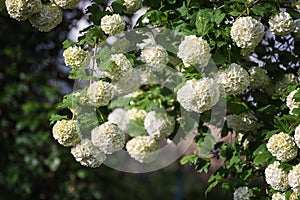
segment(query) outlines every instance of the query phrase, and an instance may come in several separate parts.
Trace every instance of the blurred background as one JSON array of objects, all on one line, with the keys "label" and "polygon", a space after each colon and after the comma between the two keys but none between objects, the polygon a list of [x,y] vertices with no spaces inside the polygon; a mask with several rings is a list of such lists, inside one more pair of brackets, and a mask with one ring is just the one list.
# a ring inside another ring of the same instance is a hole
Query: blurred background
[{"label": "blurred background", "polygon": [[27,22],[18,22],[9,18],[3,10],[0,16],[0,137],[0,200],[19,199],[55,199],[59,200],[70,199],[137,199],[149,200],[156,199],[174,200],[191,199],[229,199],[227,195],[223,193],[221,189],[217,189],[209,193],[207,197],[203,197],[207,184],[208,175],[196,173],[194,169],[188,165],[182,166],[177,163],[159,171],[143,174],[130,174],[114,170],[103,165],[96,169],[91,169],[81,166],[70,153],[70,149],[61,146],[53,139],[49,119],[50,115],[56,112],[55,107],[64,95],[72,91],[73,82],[67,79],[69,69],[65,67],[62,57],[62,42],[68,37],[72,39],[82,24],[87,25],[85,19],[81,19],[82,13],[82,8],[64,12],[64,21],[53,31],[48,33],[41,33],[36,30]]}]

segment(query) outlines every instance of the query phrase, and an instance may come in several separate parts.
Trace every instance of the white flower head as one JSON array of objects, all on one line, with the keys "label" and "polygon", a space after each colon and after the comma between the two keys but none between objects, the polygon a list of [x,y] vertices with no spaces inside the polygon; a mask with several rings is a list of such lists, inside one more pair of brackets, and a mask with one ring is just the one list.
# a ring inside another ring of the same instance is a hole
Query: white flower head
[{"label": "white flower head", "polygon": [[218,85],[213,79],[209,78],[203,78],[199,80],[192,79],[194,80],[188,80],[183,87],[180,88],[177,92],[177,99],[181,106],[185,109],[190,112],[194,112],[201,113],[205,111],[210,110],[219,100],[220,93],[219,90]]},{"label": "white flower head", "polygon": [[117,108],[113,110],[108,116],[108,121],[117,125],[118,125],[118,126],[122,131],[126,132],[127,131],[127,127],[126,129],[128,122],[129,124],[129,119],[127,111],[121,108]]},{"label": "white flower head", "polygon": [[90,59],[89,52],[84,50],[80,47],[74,46],[72,46],[68,48],[63,52],[64,59],[67,66],[74,67],[84,67],[89,65],[90,61]]},{"label": "white flower head", "polygon": [[250,197],[254,197],[252,196],[254,195],[252,189],[250,189],[246,186],[241,186],[243,187],[240,187],[234,191],[233,198],[235,200],[250,200]]},{"label": "white flower head", "polygon": [[124,0],[124,4],[126,8],[126,11],[124,12],[131,14],[135,12],[140,9],[143,5],[143,0]]},{"label": "white flower head", "polygon": [[281,191],[286,191],[288,188],[289,187],[288,182],[288,174],[279,167],[280,165],[281,164],[277,161],[276,161],[272,164],[268,165],[268,166],[265,170],[265,177],[266,181],[273,189]]},{"label": "white flower head", "polygon": [[209,60],[211,56],[210,52],[211,50],[210,46],[209,46],[208,42],[201,37],[198,37],[194,35],[188,35],[190,36],[185,36],[184,40],[180,43],[179,48],[177,55],[183,62],[186,66],[193,65],[200,65],[202,68],[208,65]]},{"label": "white flower head", "polygon": [[166,114],[159,114],[154,111],[150,111],[152,112],[147,113],[144,123],[145,128],[150,136],[157,138],[165,138],[169,136],[173,131],[174,130],[175,122],[174,118],[171,117]]},{"label": "white flower head", "polygon": [[39,12],[42,8],[42,4],[41,0],[5,0],[5,2],[6,8],[10,17],[15,19],[19,21],[21,20],[25,20],[32,16],[34,13]]},{"label": "white flower head", "polygon": [[298,125],[295,130],[294,139],[295,142],[298,148],[300,148],[300,125]]},{"label": "white flower head", "polygon": [[94,168],[98,167],[103,163],[106,158],[106,155],[98,148],[92,144],[91,140],[85,138],[80,141],[82,142],[76,145],[76,146],[71,148],[71,153],[74,157],[81,165]]},{"label": "white flower head", "polygon": [[148,45],[150,46],[146,46],[141,52],[141,57],[143,61],[145,61],[148,66],[155,71],[159,71],[164,69],[167,65],[169,61],[168,53],[167,53],[166,49],[159,45]]},{"label": "white flower head", "polygon": [[78,123],[76,120],[64,120],[64,119],[60,121],[57,121],[52,130],[53,136],[60,144],[67,147],[71,146],[75,146],[77,144],[81,141],[82,135],[81,135]]},{"label": "white flower head", "polygon": [[300,89],[297,89],[289,93],[286,99],[286,104],[290,111],[289,111],[291,115],[293,111],[293,109],[298,108],[300,108],[300,102],[295,101],[294,96],[297,92]]},{"label": "white flower head", "polygon": [[106,154],[111,154],[117,151],[118,151],[122,150],[125,145],[125,134],[117,125],[110,122],[105,122],[107,123],[102,124],[91,131],[91,137],[92,143],[100,149],[100,150]]},{"label": "white flower head", "polygon": [[249,69],[250,79],[250,86],[255,89],[258,89],[265,88],[270,84],[271,80],[269,76],[267,75],[267,71],[261,68],[257,67],[252,67],[254,68]]},{"label": "white flower head", "polygon": [[252,132],[256,130],[259,126],[258,124],[258,120],[256,116],[250,112],[248,113],[243,113],[236,115],[237,114],[229,115],[227,117],[227,124],[228,128],[232,128],[235,132]]},{"label": "white flower head", "polygon": [[111,100],[112,100],[115,90],[115,88],[109,83],[101,80],[96,82],[95,82],[90,85],[87,90],[87,95],[89,104],[96,107],[104,106],[108,105]]},{"label": "white flower head", "polygon": [[121,54],[113,54],[111,57],[111,59],[114,63],[115,61],[116,66],[114,66],[108,74],[109,74],[110,78],[114,81],[118,81],[122,76],[126,76],[133,68],[130,62],[124,54],[120,53]]},{"label": "white flower head", "polygon": [[135,120],[140,119],[144,120],[147,114],[148,113],[144,110],[136,108],[132,108],[127,111],[129,119],[131,120]]},{"label": "white flower head", "polygon": [[248,49],[244,52],[250,53],[254,51],[255,47],[259,44],[263,37],[265,33],[263,24],[257,20],[249,16],[247,17],[241,17],[236,20],[233,24],[230,33],[231,37],[236,44],[237,44],[237,46],[243,49]]},{"label": "white flower head", "polygon": [[61,8],[54,4],[46,4],[48,5],[43,5],[41,10],[30,17],[29,20],[33,27],[37,28],[39,31],[44,32],[48,32],[55,28],[57,25],[61,23],[62,19],[62,12]]},{"label": "white flower head", "polygon": [[133,138],[127,142],[126,147],[127,151],[132,158],[141,163],[148,163],[152,162],[157,158],[157,154],[159,149],[159,145],[158,143],[153,137],[149,136],[138,136],[134,138]]},{"label": "white flower head", "polygon": [[101,28],[106,34],[111,35],[115,35],[120,33],[124,31],[126,24],[123,18],[118,14],[114,14],[112,15],[108,15],[104,16],[101,20]]},{"label": "white flower head", "polygon": [[285,12],[280,12],[269,19],[269,23],[270,29],[271,32],[276,35],[285,36],[289,34],[294,31],[295,27],[294,22],[289,13]]},{"label": "white flower head", "polygon": [[227,69],[219,71],[216,75],[215,80],[218,84],[220,87],[220,91],[224,91],[228,95],[236,95],[241,93],[247,89],[247,88],[250,84],[250,77],[248,73],[244,68],[239,65],[235,63],[231,63]]},{"label": "white flower head", "polygon": [[294,192],[299,194],[300,192],[300,164],[295,165],[297,166],[293,166],[292,170],[289,171],[288,176],[288,180],[289,184]]},{"label": "white flower head", "polygon": [[272,200],[286,200],[285,195],[285,193],[281,193],[277,192],[272,195]]},{"label": "white flower head", "polygon": [[53,0],[55,4],[56,4],[62,8],[65,9],[71,9],[75,7],[79,2],[81,0]]},{"label": "white flower head", "polygon": [[298,200],[299,196],[300,197],[298,193],[294,192],[293,191],[289,198],[289,200]]},{"label": "white flower head", "polygon": [[292,137],[289,135],[285,133],[281,132],[281,133],[273,135],[269,140],[266,146],[267,146],[268,151],[280,161],[285,162],[291,161],[293,159],[297,156],[298,150],[294,141]]}]

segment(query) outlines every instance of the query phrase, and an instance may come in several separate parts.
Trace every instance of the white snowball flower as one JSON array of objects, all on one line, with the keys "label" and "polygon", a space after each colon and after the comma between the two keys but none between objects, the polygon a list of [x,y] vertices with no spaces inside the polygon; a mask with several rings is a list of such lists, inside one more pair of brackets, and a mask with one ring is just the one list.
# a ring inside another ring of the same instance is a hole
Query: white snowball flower
[{"label": "white snowball flower", "polygon": [[298,200],[299,196],[300,197],[298,193],[294,192],[293,191],[289,198],[289,200]]},{"label": "white snowball flower", "polygon": [[126,8],[126,11],[124,12],[131,14],[135,12],[140,9],[143,5],[143,0],[124,0],[124,4]]},{"label": "white snowball flower", "polygon": [[298,150],[294,141],[292,137],[289,135],[285,133],[281,132],[281,133],[273,135],[269,140],[266,146],[267,146],[268,151],[280,161],[285,162],[291,161],[293,159],[297,156]]},{"label": "white snowball flower", "polygon": [[280,12],[280,13],[275,15],[269,19],[269,23],[270,29],[271,32],[276,35],[285,36],[289,34],[294,31],[295,28],[293,20],[289,13],[285,12]]},{"label": "white snowball flower", "polygon": [[273,189],[281,191],[285,191],[287,190],[289,186],[288,181],[288,174],[279,167],[280,165],[281,164],[277,161],[276,161],[272,164],[268,165],[268,166],[265,170],[265,177],[266,181]]},{"label": "white snowball flower", "polygon": [[243,186],[241,187],[240,187],[234,191],[233,198],[235,200],[250,200],[250,196],[251,197],[253,196],[253,192],[251,188],[250,190],[247,186]]},{"label": "white snowball flower", "polygon": [[79,2],[81,0],[53,0],[55,4],[56,4],[62,8],[65,9],[71,9],[75,7]]},{"label": "white snowball flower", "polygon": [[127,130],[127,124],[129,123],[129,119],[127,111],[121,108],[115,108],[108,116],[108,121],[117,125],[122,131],[126,132]]},{"label": "white snowball flower", "polygon": [[90,59],[89,52],[84,50],[80,47],[74,46],[74,47],[72,46],[68,48],[63,52],[63,55],[65,62],[66,65],[72,67],[84,67],[89,65],[90,61]]},{"label": "white snowball flower", "polygon": [[215,80],[219,85],[221,91],[225,91],[227,95],[237,95],[245,91],[250,84],[250,77],[248,73],[244,68],[239,65],[235,63],[231,63],[227,69],[219,71],[216,75]]},{"label": "white snowball flower", "polygon": [[96,146],[103,152],[106,154],[111,154],[117,151],[122,150],[125,145],[125,134],[117,125],[110,122],[105,122],[107,123],[102,124],[91,131],[91,137],[92,143]]},{"label": "white snowball flower", "polygon": [[96,107],[104,106],[108,105],[111,100],[112,100],[115,90],[115,88],[109,83],[101,80],[96,82],[95,82],[90,85],[87,90],[87,95],[89,104]]},{"label": "white snowball flower", "polygon": [[120,77],[117,81],[113,80],[112,83],[112,85],[114,85],[116,89],[116,95],[126,95],[135,91],[141,86],[141,79],[139,71],[134,68],[132,70]]},{"label": "white snowball flower", "polygon": [[185,66],[194,65],[200,65],[200,67],[204,67],[207,66],[211,55],[210,53],[211,49],[207,41],[203,39],[194,35],[188,35],[190,36],[185,36],[184,40],[180,43],[179,48],[177,55],[183,62]]},{"label": "white snowball flower", "polygon": [[87,139],[83,139],[81,142],[74,147],[71,148],[71,154],[72,154],[78,163],[79,161],[81,165],[94,168],[98,167],[103,163],[106,158],[106,155],[98,148],[92,144],[91,140]]},{"label": "white snowball flower", "polygon": [[113,67],[109,73],[108,73],[111,79],[115,81],[119,80],[122,76],[126,76],[126,74],[130,72],[133,68],[130,62],[126,57],[124,54],[120,53],[121,54],[114,54],[111,56],[111,60],[115,62],[116,66]]},{"label": "white snowball flower", "polygon": [[234,114],[233,115],[229,115],[225,118],[227,118],[227,124],[228,128],[232,128],[235,132],[251,132],[256,131],[256,130],[259,126],[257,117],[253,114],[249,112],[250,113],[242,113],[238,115]]},{"label": "white snowball flower", "polygon": [[295,142],[299,149],[300,147],[300,125],[298,125],[295,130],[294,139]]},{"label": "white snowball flower", "polygon": [[159,145],[158,143],[153,137],[149,136],[138,136],[134,138],[133,138],[127,142],[126,147],[127,151],[132,158],[141,163],[148,163],[152,162],[157,158],[157,154],[159,149]]},{"label": "white snowball flower", "polygon": [[250,53],[254,51],[255,47],[259,44],[263,37],[265,33],[263,24],[257,20],[249,16],[247,17],[241,17],[236,20],[233,24],[230,32],[231,36],[231,37],[238,47],[242,48],[246,51],[244,52]]},{"label": "white snowball flower", "polygon": [[217,83],[212,79],[210,78],[203,78],[199,80],[192,79],[194,80],[188,80],[183,87],[178,90],[177,93],[177,99],[181,106],[190,112],[192,111],[194,112],[201,113],[205,111],[209,110],[219,101],[219,97],[220,95]]},{"label": "white snowball flower", "polygon": [[77,144],[81,141],[82,135],[81,135],[78,123],[76,120],[64,120],[64,119],[60,121],[57,121],[52,130],[53,134],[53,137],[62,145],[67,147],[71,146],[75,146]]},{"label": "white snowball flower", "polygon": [[297,166],[293,166],[292,170],[290,170],[288,176],[288,180],[289,184],[294,192],[299,194],[300,192],[300,164],[295,165]]},{"label": "white snowball flower", "polygon": [[57,25],[61,23],[62,19],[62,12],[61,8],[54,4],[46,4],[48,5],[43,5],[41,10],[30,17],[29,20],[33,27],[37,28],[39,31],[44,32],[48,32],[55,28]]},{"label": "white snowball flower", "polygon": [[127,111],[129,119],[131,120],[135,120],[140,119],[144,120],[147,114],[148,113],[144,110],[139,109],[135,108],[132,108]]},{"label": "white snowball flower", "polygon": [[114,14],[112,15],[108,15],[104,16],[101,20],[101,28],[106,34],[111,35],[115,35],[120,33],[124,31],[126,24],[123,18],[118,14]]},{"label": "white snowball flower", "polygon": [[286,104],[290,111],[289,112],[291,115],[293,111],[293,109],[298,108],[300,108],[300,102],[295,101],[294,96],[299,89],[297,89],[288,94],[287,98],[286,99]]},{"label": "white snowball flower", "polygon": [[167,53],[166,49],[159,45],[148,45],[150,46],[146,46],[141,52],[141,56],[142,60],[146,62],[147,65],[149,65],[149,67],[155,71],[159,71],[164,69],[169,61],[168,53]]},{"label": "white snowball flower", "polygon": [[32,16],[34,13],[39,12],[42,8],[42,4],[41,0],[5,0],[5,2],[6,8],[10,17],[15,19],[19,21],[21,20],[25,20]]},{"label": "white snowball flower", "polygon": [[265,88],[270,84],[271,80],[269,76],[267,75],[267,71],[261,68],[257,67],[252,67],[254,68],[249,69],[250,79],[250,86],[255,89],[258,89]]},{"label": "white snowball flower", "polygon": [[285,193],[281,193],[277,192],[272,195],[272,200],[286,200],[285,195]]},{"label": "white snowball flower", "polygon": [[156,111],[152,111],[148,113],[147,112],[144,123],[145,128],[150,136],[157,138],[163,138],[167,137],[173,132],[175,124],[175,122],[174,118],[171,117],[166,114],[161,114],[154,112]]}]

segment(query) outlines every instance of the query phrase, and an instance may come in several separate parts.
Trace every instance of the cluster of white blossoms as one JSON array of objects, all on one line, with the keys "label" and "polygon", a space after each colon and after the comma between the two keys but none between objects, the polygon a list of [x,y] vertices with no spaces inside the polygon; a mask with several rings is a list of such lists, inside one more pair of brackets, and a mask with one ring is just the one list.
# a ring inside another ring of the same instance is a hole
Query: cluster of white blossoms
[{"label": "cluster of white blossoms", "polygon": [[272,200],[286,200],[285,195],[285,193],[284,193],[277,192],[272,195]]},{"label": "cluster of white blossoms", "polygon": [[129,120],[133,120],[142,119],[144,122],[145,116],[146,118],[147,112],[145,110],[134,108],[132,108],[127,111],[129,119]]},{"label": "cluster of white blossoms", "polygon": [[227,69],[219,71],[216,75],[215,79],[218,84],[220,87],[220,91],[223,92],[223,91],[228,95],[236,95],[241,93],[247,89],[247,88],[250,84],[250,77],[248,73],[244,68],[239,65],[235,63],[231,63]]},{"label": "cluster of white blossoms", "polygon": [[257,67],[252,67],[254,68],[249,69],[250,79],[250,86],[254,89],[258,89],[265,88],[270,84],[271,80],[269,76],[267,75],[267,71],[261,68]]},{"label": "cluster of white blossoms", "polygon": [[39,31],[44,32],[48,32],[54,28],[59,24],[61,23],[62,19],[62,11],[60,7],[55,4],[46,4],[48,5],[43,5],[41,10],[33,15],[33,16],[29,18],[29,20],[33,27],[37,28]]},{"label": "cluster of white blossoms", "polygon": [[6,8],[10,17],[19,21],[21,20],[25,20],[29,18],[35,13],[39,12],[42,8],[42,4],[41,0],[5,0],[5,2]]},{"label": "cluster of white blossoms", "polygon": [[150,111],[152,112],[148,112],[145,118],[144,125],[146,130],[149,135],[155,138],[163,138],[167,137],[173,132],[175,124],[175,119],[170,116],[165,115],[167,114],[159,114],[154,111]]},{"label": "cluster of white blossoms", "polygon": [[183,87],[180,88],[177,92],[177,99],[181,106],[185,109],[190,112],[194,112],[201,113],[205,111],[210,110],[219,100],[220,94],[218,85],[213,79],[209,78],[203,78],[199,80],[192,79],[194,80],[188,80]]},{"label": "cluster of white blossoms", "polygon": [[125,133],[115,124],[108,122],[105,123],[93,129],[91,133],[91,139],[93,144],[106,154],[111,154],[114,152],[121,150],[125,145]]},{"label": "cluster of white blossoms", "polygon": [[243,113],[236,115],[237,114],[229,115],[227,117],[227,124],[228,128],[232,128],[235,132],[239,133],[240,132],[251,132],[256,131],[256,130],[259,126],[257,117],[253,114],[249,112],[250,113]]},{"label": "cluster of white blossoms", "polygon": [[244,49],[244,52],[250,53],[254,51],[255,47],[259,44],[263,37],[265,33],[263,24],[257,20],[249,16],[247,17],[241,17],[236,20],[232,25],[230,33],[231,37],[238,47]]},{"label": "cluster of white blossoms", "polygon": [[267,147],[268,151],[280,161],[287,162],[293,159],[297,156],[298,150],[298,149],[292,137],[289,135],[285,133],[281,132],[282,133],[275,134],[268,140]]},{"label": "cluster of white blossoms", "polygon": [[166,50],[166,49],[159,45],[147,45],[141,52],[141,57],[143,61],[145,61],[148,66],[155,71],[159,71],[164,69],[167,65],[169,61],[168,53]]},{"label": "cluster of white blossoms", "polygon": [[60,144],[67,147],[71,146],[75,146],[77,144],[81,141],[82,135],[81,135],[78,123],[76,120],[64,120],[64,119],[60,121],[57,121],[52,130],[53,136]]},{"label": "cluster of white blossoms", "polygon": [[107,82],[101,80],[93,83],[88,87],[86,95],[87,95],[89,104],[96,107],[104,106],[108,105],[111,100],[112,100],[115,90],[114,86]]},{"label": "cluster of white blossoms", "polygon": [[101,20],[101,24],[100,26],[101,28],[104,32],[105,33],[109,35],[115,35],[120,33],[124,31],[126,24],[123,18],[118,14],[114,14],[112,15],[108,15],[104,16]]},{"label": "cluster of white blossoms", "polygon": [[289,109],[290,114],[292,114],[293,110],[293,109],[298,108],[300,108],[300,102],[295,101],[294,96],[297,92],[300,89],[295,89],[297,90],[294,90],[287,95],[286,100],[286,104]]},{"label": "cluster of white blossoms", "polygon": [[154,161],[157,157],[158,151],[159,149],[159,145],[156,139],[150,136],[138,136],[133,138],[127,142],[126,147],[127,151],[132,158],[139,162],[144,163],[149,163]]},{"label": "cluster of white blossoms", "polygon": [[143,5],[143,0],[124,0],[123,6],[124,5],[126,7],[126,11],[124,12],[131,14],[135,12],[140,9]]},{"label": "cluster of white blossoms", "polygon": [[298,194],[300,193],[300,164],[295,165],[297,166],[293,166],[292,170],[289,171],[288,176],[288,180],[289,184],[294,192]]},{"label": "cluster of white blossoms", "polygon": [[177,55],[183,62],[185,66],[194,65],[200,65],[200,67],[204,67],[207,66],[211,55],[210,53],[211,49],[207,41],[202,38],[203,37],[198,37],[194,35],[188,35],[190,36],[185,36],[184,40],[180,43],[179,48]]},{"label": "cluster of white blossoms", "polygon": [[108,116],[108,121],[112,123],[117,124],[120,129],[125,132],[127,131],[127,124],[129,123],[129,119],[127,111],[121,108],[117,108],[113,110]]},{"label": "cluster of white blossoms", "polygon": [[68,48],[63,52],[63,55],[66,65],[70,67],[84,67],[89,65],[90,61],[90,59],[89,52],[84,50],[80,47],[76,46],[72,46]]},{"label": "cluster of white blossoms", "polygon": [[120,53],[118,54],[114,54],[111,56],[111,60],[116,64],[110,71],[109,74],[108,72],[110,78],[115,81],[119,80],[122,76],[127,76],[127,72],[128,74],[133,68],[130,62],[124,54]]},{"label": "cluster of white blossoms", "polygon": [[250,198],[254,196],[252,189],[250,189],[246,186],[244,186],[237,188],[234,192],[233,196],[233,200],[250,200]]},{"label": "cluster of white blossoms", "polygon": [[298,148],[300,148],[300,125],[298,125],[295,130],[294,136],[294,140]]},{"label": "cluster of white blossoms", "polygon": [[265,177],[266,181],[273,189],[281,191],[286,191],[289,186],[288,179],[288,174],[280,168],[280,163],[277,161],[276,161],[272,164],[268,165],[268,166],[265,170]]},{"label": "cluster of white blossoms", "polygon": [[103,163],[106,158],[106,155],[97,147],[93,145],[90,139],[85,139],[87,138],[83,139],[82,138],[81,142],[74,147],[71,148],[71,153],[74,157],[81,165],[94,168],[98,167]]},{"label": "cluster of white blossoms", "polygon": [[280,12],[269,19],[269,22],[270,30],[273,34],[281,36],[285,36],[289,34],[294,31],[295,28],[293,19],[292,18],[287,12]]},{"label": "cluster of white blossoms", "polygon": [[80,0],[52,0],[53,2],[59,6],[64,9],[69,9],[73,8],[78,4]]}]

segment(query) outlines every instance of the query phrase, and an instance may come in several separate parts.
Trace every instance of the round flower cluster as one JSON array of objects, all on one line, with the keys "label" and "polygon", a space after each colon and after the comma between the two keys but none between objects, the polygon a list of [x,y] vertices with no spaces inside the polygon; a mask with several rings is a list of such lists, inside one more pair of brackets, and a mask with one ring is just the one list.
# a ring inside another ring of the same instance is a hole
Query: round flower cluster
[{"label": "round flower cluster", "polygon": [[119,108],[115,108],[108,116],[108,122],[116,124],[122,131],[126,132],[127,128],[127,124],[129,123],[129,119],[128,114],[126,110]]},{"label": "round flower cluster", "polygon": [[277,192],[272,195],[272,200],[286,200],[285,195],[285,193],[281,193]]},{"label": "round flower cluster", "polygon": [[163,69],[167,66],[167,64],[169,61],[169,59],[167,51],[162,46],[158,45],[148,45],[150,46],[146,46],[141,52],[141,56],[142,60],[146,62],[146,64],[150,67],[155,71],[159,71]]},{"label": "round flower cluster", "polygon": [[294,31],[295,28],[293,20],[289,14],[290,13],[284,12],[279,12],[281,13],[277,14],[270,18],[269,22],[270,30],[273,34],[281,36],[285,36],[289,34]]},{"label": "round flower cluster", "polygon": [[108,15],[104,16],[101,20],[101,28],[106,34],[111,35],[115,35],[120,33],[124,31],[126,24],[123,18],[118,14],[114,14],[112,15]]},{"label": "round flower cluster", "polygon": [[140,9],[143,5],[142,3],[144,2],[141,0],[124,0],[124,4],[122,5],[125,5],[126,9],[126,13],[132,14],[133,13]]},{"label": "round flower cluster", "polygon": [[157,152],[159,149],[159,145],[158,143],[153,137],[149,136],[138,136],[134,138],[133,138],[127,142],[126,147],[127,151],[132,158],[139,162],[144,163],[149,163],[154,161],[157,157]]},{"label": "round flower cluster", "polygon": [[288,180],[289,184],[294,192],[299,194],[300,192],[300,164],[299,164],[295,166],[294,165],[291,171],[290,169],[288,176]]},{"label": "round flower cluster", "polygon": [[264,32],[264,27],[262,23],[255,19],[249,16],[247,17],[241,17],[236,20],[233,24],[230,33],[233,40],[237,45],[237,46],[246,50],[245,52],[251,53],[262,39],[265,33]]},{"label": "round flower cluster", "polygon": [[200,67],[204,67],[207,66],[211,55],[210,53],[211,49],[207,41],[203,39],[194,35],[188,35],[190,36],[185,36],[184,40],[180,43],[179,48],[177,55],[183,61],[184,65],[188,66],[191,65],[200,65]]},{"label": "round flower cluster", "polygon": [[249,70],[250,78],[250,86],[254,89],[266,88],[270,83],[271,81],[270,77],[267,75],[267,71],[261,68],[257,67],[254,67]]},{"label": "round flower cluster", "polygon": [[99,167],[104,161],[106,159],[106,155],[98,148],[92,144],[91,140],[87,139],[82,139],[81,143],[77,144],[76,146],[71,148],[71,154],[72,154],[78,163],[79,161],[81,165],[94,168]]},{"label": "round flower cluster", "polygon": [[87,95],[89,104],[96,107],[104,106],[108,105],[110,101],[113,97],[115,88],[109,83],[101,80],[96,82],[95,82],[90,85],[87,90]]},{"label": "round flower cluster", "polygon": [[63,55],[66,65],[72,67],[83,67],[89,65],[90,61],[90,59],[89,52],[88,52],[84,50],[80,47],[74,46],[75,47],[70,47],[66,49],[63,53]]},{"label": "round flower cluster", "polygon": [[258,120],[255,115],[254,115],[251,113],[242,113],[238,115],[235,114],[227,116],[227,124],[228,128],[232,128],[235,132],[239,133],[240,132],[251,132],[255,131],[258,127]]},{"label": "round flower cluster", "polygon": [[220,90],[226,92],[227,95],[236,95],[241,93],[247,89],[247,88],[250,84],[250,77],[248,73],[244,68],[239,65],[235,63],[231,63],[228,68],[224,70],[218,72],[215,79],[218,84],[219,84],[220,88]]},{"label": "round flower cluster", "polygon": [[285,190],[289,187],[288,180],[288,174],[282,170],[279,166],[280,166],[280,162],[276,161],[272,164],[268,165],[268,166],[265,170],[265,177],[266,181],[273,189],[281,191],[287,191]]},{"label": "round flower cluster", "polygon": [[285,133],[281,132],[281,133],[273,135],[269,140],[266,146],[267,146],[268,151],[280,161],[287,162],[293,159],[297,156],[298,150],[294,141],[293,142],[293,138],[289,135]]},{"label": "round flower cluster", "polygon": [[295,90],[288,94],[288,95],[286,99],[286,104],[290,111],[290,115],[291,113],[292,115],[293,109],[298,108],[300,108],[300,102],[295,101],[294,96],[297,92],[300,89],[297,89]]},{"label": "round flower cluster", "polygon": [[65,9],[69,9],[73,8],[78,4],[80,0],[53,0],[55,4],[56,4],[62,8]]},{"label": "round flower cluster", "polygon": [[174,118],[171,117],[166,115],[167,114],[162,114],[161,116],[154,111],[150,111],[152,112],[147,113],[144,123],[145,128],[150,136],[154,137],[155,138],[162,138],[167,137],[173,132],[175,124],[175,122]]},{"label": "round flower cluster", "polygon": [[192,79],[194,80],[188,80],[183,87],[178,90],[177,93],[177,99],[181,106],[185,109],[190,112],[194,112],[201,113],[205,111],[210,110],[219,100],[220,93],[219,90],[218,86],[213,79],[209,78],[203,78],[199,80]]},{"label": "round flower cluster", "polygon": [[292,192],[291,196],[290,194],[289,200],[298,200],[298,199],[300,196],[299,197],[298,193],[294,192]]},{"label": "round flower cluster", "polygon": [[81,141],[82,135],[81,135],[78,123],[76,120],[64,120],[64,119],[60,121],[57,121],[52,130],[53,134],[53,137],[62,145],[67,147],[71,146],[75,146],[77,144]]},{"label": "round flower cluster", "polygon": [[46,4],[48,5],[43,5],[41,10],[29,18],[29,20],[33,27],[37,28],[39,31],[44,32],[49,32],[59,24],[61,23],[62,19],[62,12],[61,8],[54,4]]},{"label": "round flower cluster", "polygon": [[298,148],[300,148],[300,125],[298,125],[295,130],[294,139],[295,142]]},{"label": "round flower cluster", "polygon": [[42,4],[41,0],[5,0],[5,4],[9,15],[10,17],[15,19],[19,21],[21,20],[25,20],[32,16],[35,13],[39,12],[42,8]]},{"label": "round flower cluster", "polygon": [[108,74],[109,74],[109,76],[112,80],[116,81],[120,79],[120,77],[125,76],[133,69],[131,64],[129,60],[128,60],[124,54],[120,53],[121,54],[114,54],[111,56],[111,60],[116,64],[111,70]]},{"label": "round flower cluster", "polygon": [[241,187],[240,187],[234,191],[233,198],[235,200],[250,200],[250,196],[251,197],[253,196],[253,192],[251,188],[250,190],[247,186],[243,186]]},{"label": "round flower cluster", "polygon": [[105,123],[93,129],[91,133],[91,137],[92,143],[96,146],[103,152],[106,154],[112,154],[112,153],[120,150],[124,147],[125,143],[125,133],[115,124],[108,122]]},{"label": "round flower cluster", "polygon": [[131,109],[130,109],[127,111],[129,119],[132,120],[140,119],[144,120],[147,114],[145,110],[137,109],[138,108],[133,108]]}]

